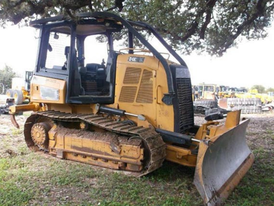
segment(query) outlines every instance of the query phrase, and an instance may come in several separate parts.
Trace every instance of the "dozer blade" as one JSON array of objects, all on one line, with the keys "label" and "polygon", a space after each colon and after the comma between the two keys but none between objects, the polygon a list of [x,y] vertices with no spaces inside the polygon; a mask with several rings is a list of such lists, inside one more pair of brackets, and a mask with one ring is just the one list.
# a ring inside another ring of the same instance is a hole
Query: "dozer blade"
[{"label": "dozer blade", "polygon": [[245,136],[246,130],[249,120],[244,120],[238,125],[230,129],[226,132],[212,139],[208,142],[204,141],[200,143],[195,174],[194,179],[194,183],[203,199],[206,205],[221,205],[233,189],[238,185],[240,181],[249,169],[254,161],[254,157],[247,145]]}]

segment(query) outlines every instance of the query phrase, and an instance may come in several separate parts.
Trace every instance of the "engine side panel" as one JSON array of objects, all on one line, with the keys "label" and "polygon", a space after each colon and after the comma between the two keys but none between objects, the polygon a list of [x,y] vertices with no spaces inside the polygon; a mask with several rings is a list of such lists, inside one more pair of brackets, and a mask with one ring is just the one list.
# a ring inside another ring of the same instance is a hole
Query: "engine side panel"
[{"label": "engine side panel", "polygon": [[164,70],[159,62],[159,60],[152,56],[131,54],[118,55],[117,62],[116,80],[115,97],[115,104],[121,109],[134,114],[143,114],[149,122],[155,127],[159,127],[173,131],[174,125],[174,119],[173,106],[164,104],[162,101],[164,94],[169,92],[168,91],[165,71]]}]

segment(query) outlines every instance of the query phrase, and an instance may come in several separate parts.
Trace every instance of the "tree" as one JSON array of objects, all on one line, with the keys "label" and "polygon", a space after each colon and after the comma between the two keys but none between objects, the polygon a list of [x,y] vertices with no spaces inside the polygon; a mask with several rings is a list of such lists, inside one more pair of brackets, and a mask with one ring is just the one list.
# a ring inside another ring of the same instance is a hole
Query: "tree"
[{"label": "tree", "polygon": [[257,89],[258,93],[265,93],[266,91],[264,86],[260,85],[254,85],[253,84],[252,89]]},{"label": "tree", "polygon": [[6,90],[7,88],[11,88],[12,84],[12,78],[16,77],[16,73],[12,71],[14,70],[10,67],[6,65],[1,71],[0,69],[0,83],[1,83],[5,86]]},{"label": "tree", "polygon": [[266,37],[267,34],[265,29],[270,26],[273,16],[274,4],[274,0],[236,0],[232,1],[228,0],[168,0],[86,0],[79,1],[73,0],[12,0],[2,0],[0,4],[0,19],[2,26],[7,20],[17,24],[23,20],[28,21],[32,18],[50,16],[60,13],[72,16],[77,12],[90,11],[103,11],[115,4],[120,10],[123,8],[122,15],[128,19],[140,21],[144,21],[154,26],[170,43],[174,47],[184,53],[188,54],[195,50],[207,52],[212,55],[221,56],[229,48],[236,45],[240,40],[241,36],[251,39],[258,39]]},{"label": "tree", "polygon": [[274,92],[274,88],[269,88],[265,91],[270,92]]}]

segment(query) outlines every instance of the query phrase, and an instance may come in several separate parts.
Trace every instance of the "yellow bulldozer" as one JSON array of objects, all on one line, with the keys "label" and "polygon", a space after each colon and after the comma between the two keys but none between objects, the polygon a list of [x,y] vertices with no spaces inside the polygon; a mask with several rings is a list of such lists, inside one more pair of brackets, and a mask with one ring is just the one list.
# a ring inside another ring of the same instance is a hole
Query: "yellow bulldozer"
[{"label": "yellow bulldozer", "polygon": [[[145,23],[126,20],[116,14],[104,12],[78,14],[76,18],[72,19],[63,16],[59,16],[36,20],[31,22],[32,26],[40,30],[39,45],[36,65],[30,85],[30,103],[23,105],[15,105],[9,108],[13,123],[17,126],[14,114],[24,111],[34,111],[26,120],[24,127],[24,134],[27,145],[32,151],[43,151],[58,158],[72,160],[113,169],[130,171],[144,175],[149,173],[161,167],[164,160],[173,162],[190,167],[196,167],[194,182],[205,203],[209,205],[217,205],[223,203],[233,189],[239,182],[252,165],[254,157],[247,145],[245,135],[249,119],[240,120],[240,111],[229,112],[224,125],[212,119],[199,127],[194,124],[192,88],[189,70],[185,62],[166,42],[153,27]],[[162,44],[175,60],[168,60],[145,37],[144,33],[149,33]],[[120,43],[116,41],[116,37],[123,35],[128,42],[126,48],[117,50]],[[105,54],[107,58],[101,58],[100,52]]]},{"label": "yellow bulldozer", "polygon": [[214,100],[222,98],[226,98],[230,96],[229,95],[228,90],[227,92],[228,87],[223,85],[210,84],[201,83],[201,84],[192,86],[194,87],[195,95],[195,99],[207,99]]}]

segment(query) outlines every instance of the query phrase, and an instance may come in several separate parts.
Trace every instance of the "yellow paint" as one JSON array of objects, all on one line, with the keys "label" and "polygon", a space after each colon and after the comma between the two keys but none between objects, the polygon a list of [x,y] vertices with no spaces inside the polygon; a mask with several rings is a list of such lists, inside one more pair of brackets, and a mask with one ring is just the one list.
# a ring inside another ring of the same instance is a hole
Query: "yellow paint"
[{"label": "yellow paint", "polygon": [[[227,118],[225,124],[219,124],[219,122],[210,121],[200,126],[199,130],[198,131],[195,136],[195,139],[201,140],[206,139],[210,140],[212,142],[216,141],[220,135],[224,134],[232,128],[237,126],[239,124],[240,118],[240,111],[235,111],[228,113]],[[195,166],[196,164],[197,159],[197,155],[191,155],[191,150],[192,150],[199,144],[199,153],[204,153],[200,150],[205,150],[206,152],[207,147],[201,147],[204,143],[195,143],[193,142],[194,145],[188,149],[180,147],[172,146],[168,144],[167,149],[167,155],[166,159],[173,162],[184,165],[189,166]]]},{"label": "yellow paint", "polygon": [[[168,93],[167,83],[166,79],[166,75],[163,67],[155,57],[147,55],[124,54],[118,56],[117,63],[115,97],[115,105],[119,105],[118,108],[134,114],[141,114],[145,116],[148,122],[156,128],[157,127],[168,130],[173,131],[174,127],[174,114],[172,105],[167,105],[162,102],[162,99],[165,93]],[[136,101],[138,92],[140,88],[141,80],[144,70],[152,72],[152,78],[149,79],[153,82],[153,92],[152,99],[153,99],[151,103],[139,103]],[[137,86],[137,91],[133,102],[128,103],[119,101],[119,99],[121,92],[123,86]],[[141,73],[139,82],[134,84],[130,84],[124,83],[125,75],[127,68],[141,68]],[[135,62],[129,62],[128,59],[132,56],[136,56],[145,58],[143,63]],[[137,121],[139,126],[143,126],[148,125],[141,121]]]},{"label": "yellow paint", "polygon": [[[128,116],[119,118],[122,120],[130,119],[137,123],[138,126],[159,128],[171,131],[174,131],[174,114],[173,105],[166,105],[161,100],[168,91],[167,79],[165,71],[159,60],[152,56],[146,55],[120,54],[117,59],[116,81],[115,90],[115,96],[114,103],[106,106],[123,110],[129,113],[145,116],[145,120],[141,120],[133,116]],[[31,109],[35,111],[42,110],[51,110],[69,113],[86,114],[97,113],[96,104],[86,104],[82,105],[72,104],[65,104],[65,98],[66,84],[64,80],[53,79],[44,77],[34,76],[31,85],[31,101],[36,102],[35,106],[26,106],[25,109]],[[77,159],[77,157],[68,154],[64,151],[77,152],[73,147],[81,148],[85,146],[104,153],[111,153],[109,146],[104,142],[96,142],[83,138],[77,138],[72,135],[66,135],[66,137],[59,135],[56,138],[51,135],[50,140],[51,153],[64,157],[67,155],[71,159]],[[229,114],[225,125],[218,125],[218,122],[208,122],[200,127],[195,137],[197,139],[210,139],[217,138],[220,134],[224,133],[239,123],[239,112],[234,112]],[[197,155],[191,153],[193,149],[199,145],[195,143],[188,148],[180,147],[167,143],[167,160],[180,164],[193,167],[196,165]],[[59,99],[54,101],[41,99],[41,86],[46,86],[54,89],[59,92]],[[138,102],[138,95],[142,85],[142,79],[145,74],[149,74],[143,86],[152,86],[151,96],[144,96],[150,101],[146,102]],[[118,158],[125,158],[126,154],[131,158],[136,158],[139,162],[143,157],[139,156],[141,150],[137,148],[129,148],[123,145],[123,154]],[[134,88],[135,93],[126,93],[127,96],[123,99],[129,99],[133,102],[127,102],[121,98],[122,87],[129,87]],[[132,68],[139,73],[139,80],[129,75],[132,80],[128,80],[125,76],[128,68]],[[144,63],[136,62],[129,62],[128,59],[135,56],[144,57]],[[37,108],[38,102],[45,103],[45,107]],[[79,156],[79,161],[90,162]],[[77,125],[73,124],[69,127],[76,128],[81,124]],[[95,131],[102,132],[104,130],[93,128]],[[19,106],[13,112],[19,111]],[[65,152],[62,156],[59,151]],[[112,157],[117,161],[115,154]],[[88,155],[88,152],[82,155]],[[107,164],[101,163],[105,166]]]},{"label": "yellow paint", "polygon": [[86,131],[86,133],[76,132],[76,130],[71,130],[63,128],[61,129],[55,126],[49,131],[49,148],[50,154],[55,155],[60,158],[69,159],[73,160],[115,169],[119,169],[121,167],[126,167],[122,169],[134,171],[142,171],[142,161],[144,158],[144,149],[139,145],[132,145],[121,142],[119,145],[120,152],[116,152],[112,150],[111,143],[111,137],[105,140],[100,138],[90,137]]},{"label": "yellow paint", "polygon": [[9,107],[9,113],[11,114],[15,114],[20,112],[29,111],[40,111],[41,108],[39,104],[37,103],[30,103],[32,104],[18,105],[14,105]]},{"label": "yellow paint", "polygon": [[191,151],[192,150],[181,147],[168,144],[167,143],[167,148],[166,152],[167,152],[166,160],[167,160],[183,165],[191,167],[196,167],[197,155],[195,155],[191,154]]},{"label": "yellow paint", "polygon": [[[56,79],[38,76],[33,76],[31,83],[31,87],[30,92],[31,102],[51,103],[60,104],[64,104],[65,102],[66,82],[63,80]],[[42,91],[41,92],[42,87],[46,88],[51,89],[58,92],[58,98],[57,100],[53,100],[45,98],[41,95]]]}]

